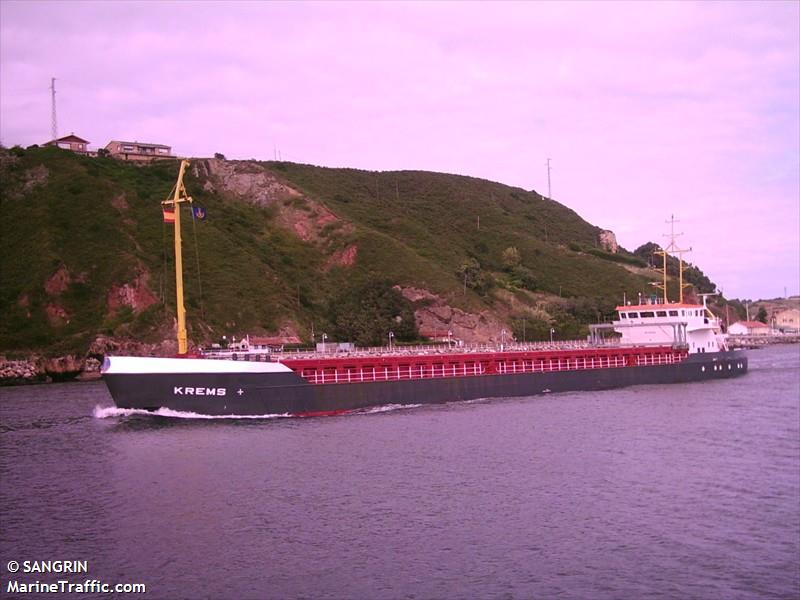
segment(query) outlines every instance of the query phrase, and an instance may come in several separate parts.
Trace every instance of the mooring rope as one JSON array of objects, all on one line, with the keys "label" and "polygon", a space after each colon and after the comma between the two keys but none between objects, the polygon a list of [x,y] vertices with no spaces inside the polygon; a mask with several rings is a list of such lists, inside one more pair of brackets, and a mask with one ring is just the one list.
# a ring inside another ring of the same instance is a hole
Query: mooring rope
[{"label": "mooring rope", "polygon": [[204,304],[203,297],[201,276],[199,256],[199,251],[196,232],[196,220],[193,208],[191,212],[192,214],[193,232],[195,251],[196,263],[199,301],[201,316],[205,319]]}]

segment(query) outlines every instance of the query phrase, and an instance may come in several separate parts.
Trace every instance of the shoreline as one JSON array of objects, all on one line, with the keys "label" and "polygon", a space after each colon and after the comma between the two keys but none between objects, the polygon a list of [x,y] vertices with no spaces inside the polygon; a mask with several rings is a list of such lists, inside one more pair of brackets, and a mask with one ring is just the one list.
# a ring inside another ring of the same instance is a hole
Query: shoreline
[{"label": "shoreline", "polygon": [[101,379],[100,369],[101,361],[94,357],[80,359],[70,355],[52,358],[47,358],[37,355],[32,355],[27,358],[10,360],[0,356],[0,387],[5,387],[76,381],[91,381]]}]

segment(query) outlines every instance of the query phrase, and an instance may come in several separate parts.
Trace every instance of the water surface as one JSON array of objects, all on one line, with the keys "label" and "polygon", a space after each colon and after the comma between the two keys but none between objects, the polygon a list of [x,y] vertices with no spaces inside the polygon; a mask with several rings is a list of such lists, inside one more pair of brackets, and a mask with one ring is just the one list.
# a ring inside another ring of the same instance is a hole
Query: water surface
[{"label": "water surface", "polygon": [[[751,372],[742,379],[453,404],[314,419],[183,419],[116,412],[102,382],[0,388],[0,582],[6,586],[8,560],[82,559],[89,562],[89,576],[108,582],[145,582],[150,598],[636,598],[798,598],[800,586],[800,346],[778,346],[749,353]],[[46,581],[48,576],[17,574],[19,582]]]}]

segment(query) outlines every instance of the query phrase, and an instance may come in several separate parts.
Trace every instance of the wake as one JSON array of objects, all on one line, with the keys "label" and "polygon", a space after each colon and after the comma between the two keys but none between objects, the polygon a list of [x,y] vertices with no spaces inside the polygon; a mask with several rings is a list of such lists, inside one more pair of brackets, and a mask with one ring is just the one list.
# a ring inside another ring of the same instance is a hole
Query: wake
[{"label": "wake", "polygon": [[[142,409],[126,409],[113,406],[104,406],[96,405],[93,410],[93,418],[104,419],[136,416],[163,417],[181,419],[208,420],[232,420],[243,419],[260,420],[284,418],[291,418],[297,416],[286,413],[280,414],[242,415],[233,414],[229,415],[207,415],[193,412],[179,411],[162,407],[155,411],[150,411]],[[422,404],[410,404],[406,405],[396,404],[389,404],[353,411],[349,414],[370,415],[420,407]]]},{"label": "wake", "polygon": [[230,419],[266,419],[287,418],[292,416],[288,414],[239,415],[207,415],[191,412],[178,411],[167,408],[160,408],[155,411],[149,411],[141,409],[125,409],[114,407],[105,407],[96,405],[93,410],[93,417],[100,419],[134,416],[136,415],[166,417],[170,418],[185,419],[217,420]]}]

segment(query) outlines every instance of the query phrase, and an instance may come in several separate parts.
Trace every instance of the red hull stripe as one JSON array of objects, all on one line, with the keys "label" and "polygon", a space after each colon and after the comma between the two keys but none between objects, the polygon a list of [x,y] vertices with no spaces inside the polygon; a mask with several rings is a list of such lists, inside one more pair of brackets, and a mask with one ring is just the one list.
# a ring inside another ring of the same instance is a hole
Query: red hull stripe
[{"label": "red hull stripe", "polygon": [[302,418],[315,417],[335,416],[345,414],[352,411],[348,409],[338,409],[340,410],[322,411],[300,413],[296,413],[291,416]]}]

